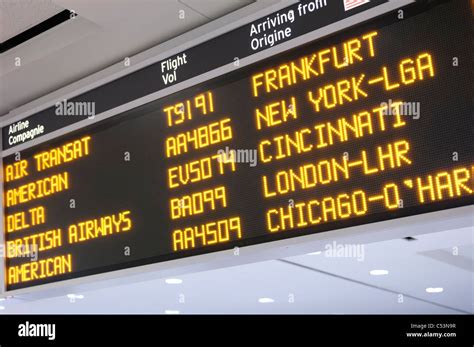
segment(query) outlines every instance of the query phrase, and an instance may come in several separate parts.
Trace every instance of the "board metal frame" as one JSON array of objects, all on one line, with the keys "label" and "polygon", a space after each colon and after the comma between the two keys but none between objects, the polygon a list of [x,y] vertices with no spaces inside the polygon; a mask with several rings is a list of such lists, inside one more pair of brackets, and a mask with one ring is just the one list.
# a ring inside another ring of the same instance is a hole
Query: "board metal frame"
[{"label": "board metal frame", "polygon": [[[293,256],[325,249],[323,245],[334,241],[342,243],[369,243],[473,226],[474,206],[464,206],[456,208],[335,230],[244,247],[237,252],[233,249],[140,266],[9,291],[5,291],[5,257],[0,268],[0,297],[12,296],[33,299],[77,293],[128,283],[172,276]],[[306,34],[241,59],[238,68],[231,63],[166,88],[99,114],[92,119],[83,120],[2,152],[2,158],[12,154],[40,144],[166,96],[218,77],[314,40],[322,38],[352,26],[369,20],[414,2],[414,0],[390,0],[385,3]],[[128,68],[102,77],[102,72],[95,74],[96,80],[71,90],[69,86],[51,94],[46,102],[43,98],[21,107],[21,113],[9,117],[5,115],[0,123],[1,127],[29,116],[53,105],[59,100],[68,99],[109,82],[197,45],[268,14],[282,9],[296,2],[292,1],[279,2],[274,0],[275,4],[253,12],[245,8],[237,12],[247,11],[247,15],[235,21],[230,25],[223,25],[226,21],[221,21],[222,26],[203,36],[201,27],[191,32],[195,37],[164,51],[159,46],[130,58],[134,61],[153,52],[161,51]],[[3,212],[0,227],[0,244],[4,245]],[[3,185],[0,186],[1,193],[0,198],[3,199]]]}]

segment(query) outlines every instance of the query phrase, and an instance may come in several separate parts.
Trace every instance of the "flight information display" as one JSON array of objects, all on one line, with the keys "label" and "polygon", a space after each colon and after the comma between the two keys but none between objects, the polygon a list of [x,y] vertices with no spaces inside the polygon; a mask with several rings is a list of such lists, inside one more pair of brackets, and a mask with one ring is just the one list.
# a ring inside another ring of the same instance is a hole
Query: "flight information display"
[{"label": "flight information display", "polygon": [[[216,78],[4,158],[3,165],[4,191],[3,195],[6,256],[5,273],[6,289],[11,290],[228,249],[472,204],[474,187],[472,5],[470,1],[450,1],[415,14],[394,12],[377,19]],[[26,126],[20,121],[11,127]]]}]

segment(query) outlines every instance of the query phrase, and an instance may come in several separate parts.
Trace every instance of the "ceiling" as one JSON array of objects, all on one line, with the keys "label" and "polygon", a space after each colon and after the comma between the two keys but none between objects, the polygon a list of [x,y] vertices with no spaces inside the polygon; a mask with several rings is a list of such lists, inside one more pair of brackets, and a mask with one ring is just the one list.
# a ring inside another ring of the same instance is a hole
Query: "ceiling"
[{"label": "ceiling", "polygon": [[[69,20],[0,55],[0,116],[5,114],[22,105],[125,59],[218,18],[255,2],[255,0],[86,0],[0,0],[0,43],[65,9],[73,10],[79,15],[72,20]],[[274,4],[275,0],[258,0],[260,4]]]},{"label": "ceiling", "polygon": [[57,5],[50,0],[34,0],[12,1],[4,1],[0,1],[0,21],[1,25],[0,38],[0,42],[3,42],[15,36],[37,24],[49,18],[62,11],[64,9]]},{"label": "ceiling", "polygon": [[[161,314],[166,313],[199,314],[235,313],[254,314],[258,313],[321,314],[381,314],[385,313],[410,314],[452,314],[473,313],[473,274],[474,232],[471,227],[428,234],[418,235],[414,241],[401,239],[358,245],[359,252],[335,254],[328,252],[329,247],[334,247],[333,243],[327,244],[320,252],[244,265],[171,277],[181,283],[171,285],[163,278],[71,294],[79,297],[72,299],[66,296],[29,300],[13,298],[2,301],[0,314],[104,313]],[[373,270],[387,270],[389,274],[376,276],[369,274]],[[444,288],[441,293],[428,293],[426,288]]]}]

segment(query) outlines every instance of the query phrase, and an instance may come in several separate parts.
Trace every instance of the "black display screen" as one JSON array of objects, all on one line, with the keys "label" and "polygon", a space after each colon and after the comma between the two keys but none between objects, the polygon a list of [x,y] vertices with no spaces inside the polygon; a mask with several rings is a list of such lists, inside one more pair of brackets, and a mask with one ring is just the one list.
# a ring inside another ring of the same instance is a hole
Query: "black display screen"
[{"label": "black display screen", "polygon": [[292,50],[153,102],[4,158],[4,223],[7,258],[5,271],[6,289],[10,290],[206,253],[471,204],[473,200],[473,55],[472,6],[470,1],[450,1],[421,11],[416,7],[397,12]]}]

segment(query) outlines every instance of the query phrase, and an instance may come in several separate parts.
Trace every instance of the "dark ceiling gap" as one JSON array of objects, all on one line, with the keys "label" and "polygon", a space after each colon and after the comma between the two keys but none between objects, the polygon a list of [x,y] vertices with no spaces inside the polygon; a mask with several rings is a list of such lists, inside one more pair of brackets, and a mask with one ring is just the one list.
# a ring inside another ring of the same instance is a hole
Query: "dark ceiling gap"
[{"label": "dark ceiling gap", "polygon": [[0,44],[0,54],[1,54],[31,39],[70,19],[75,17],[76,13],[66,9],[53,16],[26,30],[11,38],[1,43]]}]

